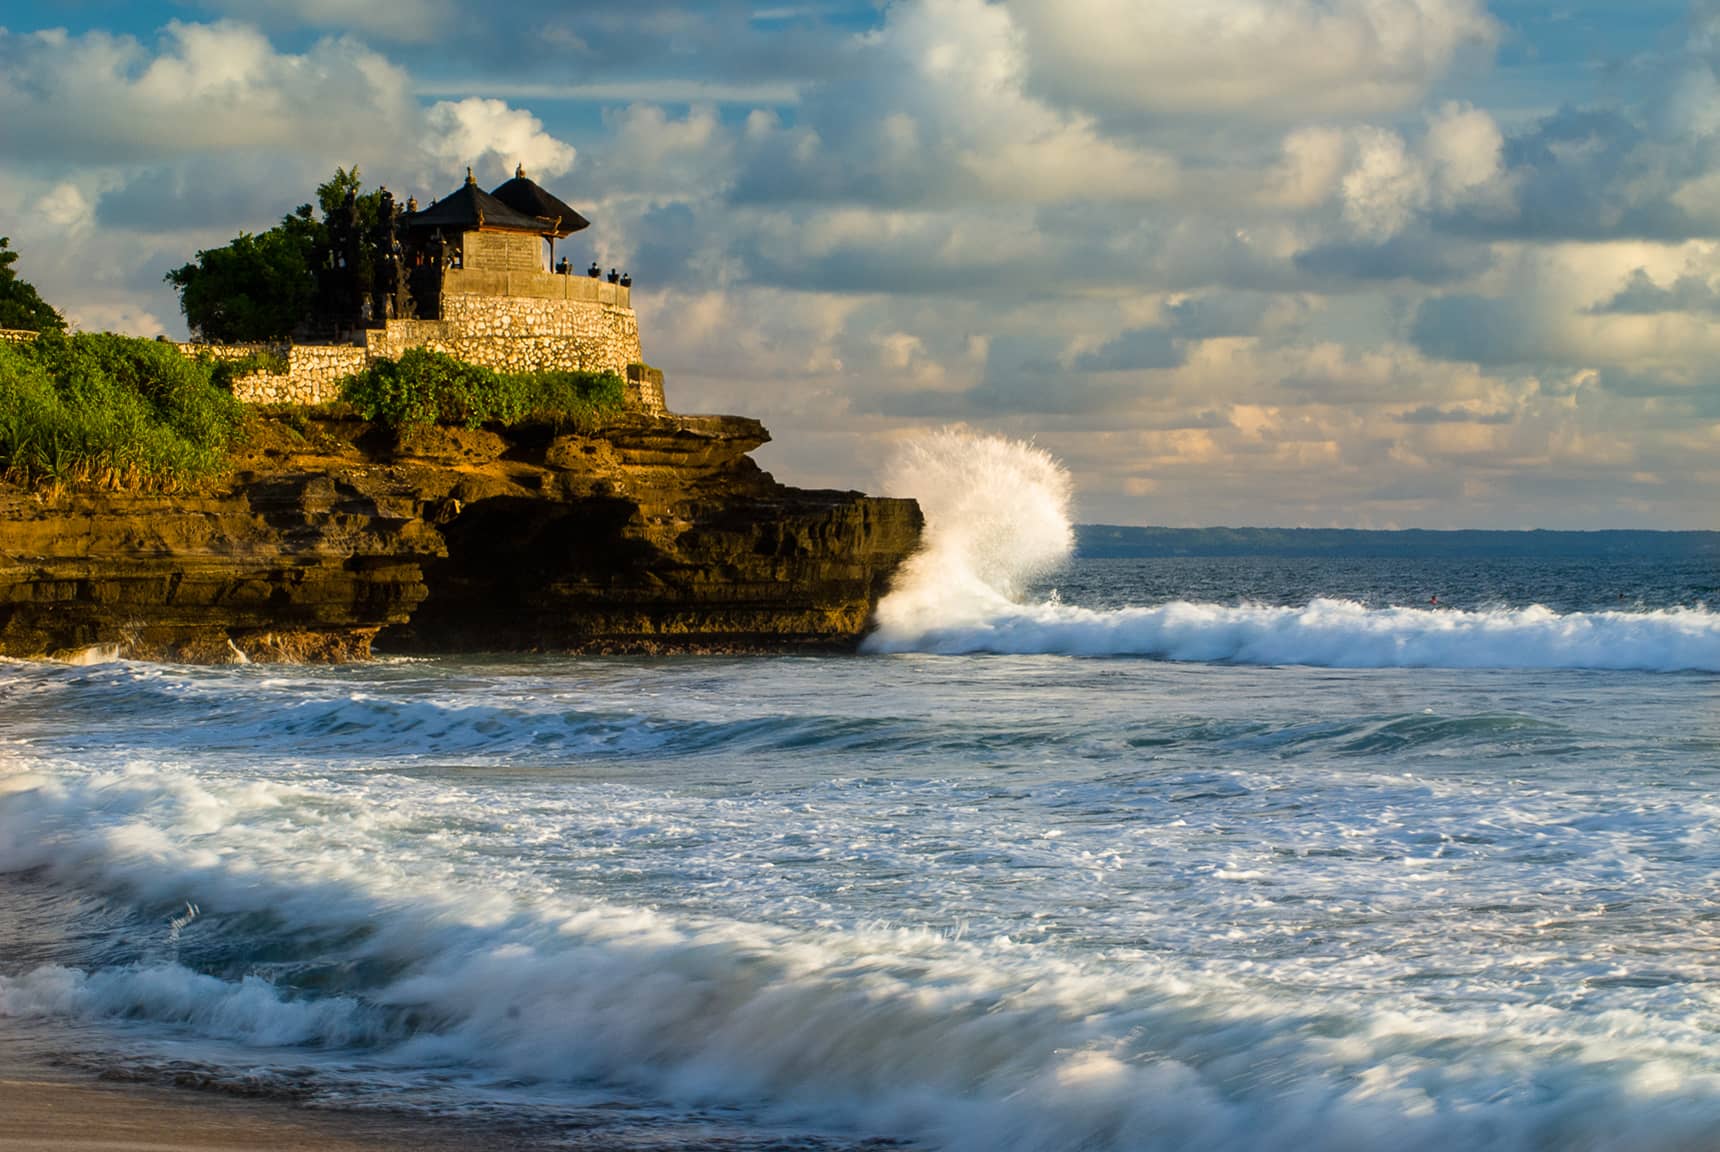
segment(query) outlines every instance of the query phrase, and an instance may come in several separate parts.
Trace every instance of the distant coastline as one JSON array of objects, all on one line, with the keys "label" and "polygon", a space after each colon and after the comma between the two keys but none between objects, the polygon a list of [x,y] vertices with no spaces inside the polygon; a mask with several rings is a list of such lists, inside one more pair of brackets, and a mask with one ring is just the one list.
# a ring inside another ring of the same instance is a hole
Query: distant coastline
[{"label": "distant coastline", "polygon": [[1176,528],[1082,524],[1075,527],[1077,555],[1087,558],[1127,558],[1248,556],[1390,558],[1519,557],[1545,559],[1662,558],[1684,560],[1712,557],[1720,565],[1720,531],[1601,530],[1597,531],[1420,530],[1380,530],[1284,528]]}]

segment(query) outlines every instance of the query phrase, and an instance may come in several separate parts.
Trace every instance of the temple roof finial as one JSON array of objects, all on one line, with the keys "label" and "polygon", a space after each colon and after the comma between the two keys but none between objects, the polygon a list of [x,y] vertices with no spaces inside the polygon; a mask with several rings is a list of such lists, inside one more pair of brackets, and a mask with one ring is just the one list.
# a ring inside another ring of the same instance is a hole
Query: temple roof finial
[{"label": "temple roof finial", "polygon": [[522,163],[517,163],[516,168],[516,178],[524,178],[526,174]]},{"label": "temple roof finial", "polygon": [[465,182],[468,185],[475,185],[476,182],[472,167],[467,165],[467,172]]}]

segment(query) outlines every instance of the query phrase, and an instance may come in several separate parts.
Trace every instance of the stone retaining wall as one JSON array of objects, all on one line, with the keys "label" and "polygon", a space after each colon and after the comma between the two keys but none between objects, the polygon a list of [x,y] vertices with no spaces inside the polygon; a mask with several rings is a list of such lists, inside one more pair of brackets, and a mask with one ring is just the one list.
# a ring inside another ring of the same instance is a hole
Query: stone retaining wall
[{"label": "stone retaining wall", "polygon": [[313,405],[338,399],[340,380],[365,368],[369,360],[365,349],[356,345],[292,345],[286,350],[287,369],[285,373],[258,372],[233,380],[233,395],[243,402],[254,404],[286,404]]},{"label": "stone retaining wall", "polygon": [[513,296],[503,297],[444,293],[439,320],[395,320],[366,333],[365,343],[370,355],[395,359],[408,348],[423,347],[502,371],[578,370],[626,373],[628,365],[642,361],[637,319],[632,309],[602,302]]},{"label": "stone retaining wall", "polygon": [[284,343],[209,344],[193,342],[176,342],[176,347],[189,358],[205,357],[219,361],[235,361],[258,355],[276,357],[284,360],[287,356],[290,346]]},{"label": "stone retaining wall", "polygon": [[668,415],[663,384],[663,372],[642,363],[632,363],[627,367],[626,374],[625,398],[627,407],[656,416]]},{"label": "stone retaining wall", "polygon": [[[627,289],[604,282],[581,280],[575,292],[564,285],[580,278],[544,275],[573,293],[572,299],[445,292],[441,302],[441,320],[391,320],[351,344],[232,344],[176,343],[183,355],[233,361],[263,354],[285,362],[285,370],[249,373],[233,381],[234,396],[245,403],[313,405],[338,399],[340,381],[380,358],[397,359],[410,348],[426,348],[500,371],[517,372],[552,370],[613,372],[626,378],[628,406],[657,415],[667,414],[660,371],[643,367],[637,317],[628,304]],[[37,333],[0,328],[0,342],[34,341]]]}]

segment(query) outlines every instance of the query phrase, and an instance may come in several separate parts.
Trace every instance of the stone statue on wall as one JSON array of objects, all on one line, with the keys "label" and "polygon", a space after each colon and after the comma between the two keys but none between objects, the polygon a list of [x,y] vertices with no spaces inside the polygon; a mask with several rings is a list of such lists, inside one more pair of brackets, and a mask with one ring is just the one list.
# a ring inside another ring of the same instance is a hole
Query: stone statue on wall
[{"label": "stone statue on wall", "polygon": [[376,271],[372,289],[370,319],[372,324],[380,324],[389,319],[403,319],[412,317],[413,311],[405,263],[405,253],[399,237],[400,209],[392,194],[384,186],[380,191],[380,203],[375,238],[374,266]]},{"label": "stone statue on wall", "polygon": [[418,318],[433,319],[439,318],[439,308],[445,272],[451,259],[449,244],[439,228],[412,248],[407,279],[413,315]]},{"label": "stone statue on wall", "polygon": [[322,277],[320,309],[322,321],[338,332],[359,326],[362,322],[363,300],[360,271],[362,242],[356,193],[349,188],[342,203],[328,216],[329,246]]}]

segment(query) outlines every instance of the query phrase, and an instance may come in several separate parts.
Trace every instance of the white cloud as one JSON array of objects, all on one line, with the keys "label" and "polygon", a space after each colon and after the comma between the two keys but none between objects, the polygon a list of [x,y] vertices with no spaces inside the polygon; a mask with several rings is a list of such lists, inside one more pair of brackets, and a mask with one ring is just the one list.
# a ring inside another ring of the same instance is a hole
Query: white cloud
[{"label": "white cloud", "polygon": [[231,23],[173,23],[154,45],[100,32],[75,36],[59,30],[17,36],[0,30],[0,209],[15,204],[20,218],[6,229],[31,261],[33,281],[77,323],[154,336],[178,310],[161,273],[241,230],[266,228],[310,193],[338,165],[361,164],[367,178],[424,195],[445,193],[471,163],[500,179],[521,162],[545,177],[569,170],[574,148],[547,132],[537,117],[497,100],[472,99],[424,106],[412,93],[407,73],[352,39],[320,40],[298,53],[278,51],[257,29]]},{"label": "white cloud", "polygon": [[1414,104],[1448,69],[1465,44],[1489,45],[1498,32],[1479,0],[1005,0],[1025,31],[1038,85],[1062,98],[1105,113],[1236,113],[1277,121],[1302,117],[1368,114]]},{"label": "white cloud", "polygon": [[1353,165],[1342,181],[1344,218],[1364,240],[1375,241],[1387,239],[1402,229],[1427,198],[1426,178],[1420,164],[1410,156],[1401,137],[1389,131],[1369,129],[1360,133]]},{"label": "white cloud", "polygon": [[1510,198],[1502,163],[1503,137],[1493,118],[1487,112],[1464,105],[1448,104],[1428,117],[1424,131],[1414,147],[1396,132],[1374,127],[1304,130],[1292,133],[1284,143],[1284,158],[1271,186],[1285,203],[1308,204],[1332,177],[1336,157],[1349,153],[1345,171],[1337,184],[1344,219],[1359,239],[1373,244],[1388,240],[1402,231],[1419,214],[1436,209],[1447,211],[1463,206],[1497,207]]},{"label": "white cloud", "polygon": [[1282,142],[1280,163],[1268,173],[1265,198],[1267,202],[1295,209],[1315,208],[1332,196],[1342,180],[1351,149],[1350,136],[1341,129],[1325,126],[1299,128],[1286,136]]},{"label": "white cloud", "polygon": [[1432,172],[1435,195],[1442,207],[1450,208],[1497,188],[1503,176],[1503,135],[1490,113],[1470,106],[1448,103],[1430,119],[1422,149]]},{"label": "white cloud", "polygon": [[424,150],[446,171],[468,163],[478,172],[505,178],[512,175],[514,166],[523,164],[534,176],[548,177],[563,174],[573,166],[576,149],[545,132],[541,120],[525,110],[511,108],[502,100],[471,97],[456,102],[444,101],[432,105],[425,114]]},{"label": "white cloud", "polygon": [[574,149],[546,132],[537,117],[497,100],[469,99],[424,106],[413,94],[408,73],[373,51],[346,37],[318,41],[301,53],[279,52],[258,29],[233,23],[197,24],[174,22],[153,49],[134,39],[95,32],[77,37],[58,31],[0,36],[0,156],[19,166],[77,165],[115,169],[169,166],[196,157],[223,157],[234,162],[227,178],[242,187],[251,168],[278,173],[283,166],[321,172],[362,159],[366,171],[392,172],[396,180],[444,182],[462,174],[466,164],[487,164],[498,172],[521,161],[549,175],[565,172],[573,163]]},{"label": "white cloud", "polygon": [[795,128],[774,129],[763,122],[749,129],[751,177],[744,186],[757,196],[792,195],[923,203],[974,200],[1040,203],[1161,199],[1178,185],[1177,164],[1168,154],[1107,136],[1090,115],[1059,110],[1029,92],[1026,41],[1007,8],[980,0],[902,0],[886,9],[882,27],[855,40],[841,77],[804,93]]},{"label": "white cloud", "polygon": [[154,51],[134,39],[96,32],[74,37],[58,31],[0,36],[0,119],[8,128],[0,137],[0,152],[16,163],[118,164],[166,160],[176,155],[259,148],[341,155],[397,139],[400,128],[421,116],[402,71],[358,43],[343,39],[320,41],[302,54],[278,53],[257,29],[229,23],[208,24],[171,23]]},{"label": "white cloud", "polygon": [[605,117],[611,137],[603,156],[607,184],[613,188],[635,190],[657,197],[679,194],[713,195],[731,179],[733,140],[712,106],[691,107],[684,116],[674,117],[655,104],[633,105]]},{"label": "white cloud", "polygon": [[[0,35],[0,209],[18,215],[21,270],[84,325],[150,334],[177,320],[161,274],[201,247],[268,225],[340,162],[421,198],[453,187],[468,162],[489,182],[522,161],[597,223],[568,246],[633,272],[648,357],[668,371],[677,408],[750,412],[767,420],[778,439],[762,453],[791,482],[848,486],[867,482],[879,444],[926,419],[1032,436],[1070,460],[1094,518],[1223,522],[1546,522],[1511,486],[1525,477],[1588,475],[1624,487],[1633,475],[1712,477],[1720,414],[1706,367],[1720,354],[1706,309],[1603,309],[1639,267],[1652,286],[1720,282],[1714,253],[1699,246],[1558,244],[1519,235],[1554,208],[1584,222],[1677,191],[1689,214],[1718,220],[1710,84],[1670,84],[1663,116],[1639,109],[1566,111],[1514,139],[1510,147],[1488,109],[1446,100],[1464,43],[1493,32],[1477,0],[900,0],[880,8],[876,28],[794,30],[799,71],[700,38],[721,24],[720,5],[620,9],[566,18],[588,42],[555,44],[560,73],[482,53],[454,33],[393,59],[355,38],[295,39],[290,49],[239,23],[170,25],[156,40],[99,34]],[[225,11],[358,30],[381,11],[312,0],[211,0]],[[1663,524],[1712,514],[1672,481],[1642,517]],[[365,36],[402,36],[406,15],[440,8],[395,4]],[[1598,235],[1660,235],[1623,210],[1596,225]],[[651,67],[618,65],[617,44],[649,43]],[[461,85],[437,87],[416,73],[450,66],[458,52]],[[552,101],[617,101],[600,118]]]}]

